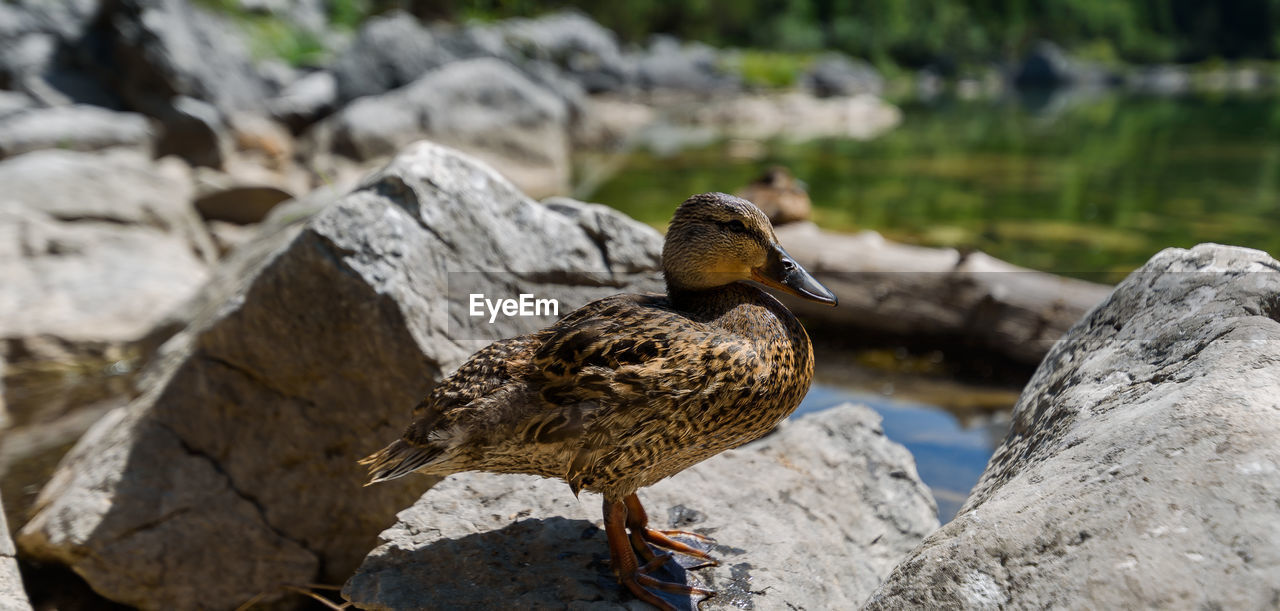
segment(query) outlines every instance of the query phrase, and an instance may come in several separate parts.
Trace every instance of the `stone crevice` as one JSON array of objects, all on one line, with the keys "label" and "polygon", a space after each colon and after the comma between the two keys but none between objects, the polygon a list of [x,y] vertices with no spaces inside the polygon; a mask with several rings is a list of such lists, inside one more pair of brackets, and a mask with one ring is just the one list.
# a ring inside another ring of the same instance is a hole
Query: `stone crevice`
[{"label": "stone crevice", "polygon": [[[239,498],[249,503],[255,510],[264,526],[281,539],[296,544],[307,552],[316,560],[318,569],[316,574],[323,574],[323,556],[309,546],[307,542],[290,536],[275,525],[268,519],[266,509],[256,497],[240,489],[233,479],[216,458],[192,446],[175,430],[168,424],[152,417],[151,422],[169,434],[182,448],[188,455],[206,461],[213,470],[225,481],[229,490]],[[166,519],[174,517],[180,513],[175,512],[168,515]],[[158,524],[165,520],[157,520],[151,526]]]}]

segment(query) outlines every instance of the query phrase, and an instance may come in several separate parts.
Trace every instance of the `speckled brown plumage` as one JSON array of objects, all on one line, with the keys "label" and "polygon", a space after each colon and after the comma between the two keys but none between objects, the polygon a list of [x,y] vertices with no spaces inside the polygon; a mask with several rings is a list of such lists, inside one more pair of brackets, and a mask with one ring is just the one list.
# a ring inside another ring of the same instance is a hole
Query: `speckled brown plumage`
[{"label": "speckled brown plumage", "polygon": [[[778,245],[769,220],[751,203],[724,194],[705,194],[688,199],[676,212],[663,249],[668,295],[616,295],[587,304],[542,331],[493,343],[475,354],[414,409],[414,420],[401,439],[366,459],[375,482],[417,471],[435,476],[473,470],[564,478],[575,491],[592,490],[604,495],[607,519],[612,505],[625,516],[623,504],[638,489],[675,474],[711,456],[763,436],[797,407],[812,381],[813,357],[809,338],[797,319],[774,297],[742,280],[755,279],[794,293],[833,303],[834,298],[799,268]],[[644,515],[637,499],[632,514]],[[634,532],[645,525],[626,523]]]}]

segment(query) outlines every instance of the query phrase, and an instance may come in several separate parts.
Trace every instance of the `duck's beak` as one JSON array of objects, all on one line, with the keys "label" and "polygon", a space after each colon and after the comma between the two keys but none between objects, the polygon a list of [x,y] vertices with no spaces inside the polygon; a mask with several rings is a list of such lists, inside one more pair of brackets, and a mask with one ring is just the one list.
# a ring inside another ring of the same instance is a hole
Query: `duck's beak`
[{"label": "duck's beak", "polygon": [[766,262],[763,266],[752,269],[752,279],[762,284],[802,298],[833,306],[838,304],[836,296],[807,272],[779,245],[775,244],[770,251]]}]

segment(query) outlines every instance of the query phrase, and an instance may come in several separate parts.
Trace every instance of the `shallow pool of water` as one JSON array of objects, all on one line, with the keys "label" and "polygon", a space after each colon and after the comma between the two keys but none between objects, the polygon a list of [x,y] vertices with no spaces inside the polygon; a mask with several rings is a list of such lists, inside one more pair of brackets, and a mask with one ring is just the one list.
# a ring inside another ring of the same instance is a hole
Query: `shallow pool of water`
[{"label": "shallow pool of water", "polygon": [[999,415],[962,422],[960,418],[936,405],[890,397],[877,392],[836,387],[819,383],[814,384],[793,417],[851,402],[870,407],[882,417],[886,437],[903,445],[913,454],[921,480],[928,485],[938,505],[939,519],[945,523],[955,515],[984,469],[989,458],[1007,430],[1007,420]]}]

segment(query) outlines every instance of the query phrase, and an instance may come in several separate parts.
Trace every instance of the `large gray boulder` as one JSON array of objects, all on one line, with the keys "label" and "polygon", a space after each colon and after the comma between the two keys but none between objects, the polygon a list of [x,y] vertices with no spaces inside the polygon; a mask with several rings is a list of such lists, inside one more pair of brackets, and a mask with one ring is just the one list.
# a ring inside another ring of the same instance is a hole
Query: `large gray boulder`
[{"label": "large gray boulder", "polygon": [[385,94],[359,99],[320,125],[321,133],[331,132],[333,151],[354,159],[367,160],[388,156],[411,141],[425,138],[463,150],[490,164],[531,195],[538,197],[566,192],[569,178],[568,135],[568,111],[562,99],[536,84],[505,61],[483,58],[456,62],[425,74],[411,85]]},{"label": "large gray boulder", "polygon": [[246,39],[233,24],[185,0],[115,0],[105,6],[96,34],[109,43],[109,52],[100,57],[84,58],[132,109],[159,117],[171,97],[184,96],[208,102],[222,112],[260,109],[269,90],[253,64]]},{"label": "large gray boulder", "polygon": [[944,608],[1275,608],[1280,592],[1280,444],[1280,263],[1258,250],[1202,244],[1190,250],[1166,249],[1132,274],[1048,354],[1016,405],[1011,429],[960,513],[903,561],[870,601],[871,609]]},{"label": "large gray boulder", "polygon": [[724,71],[718,51],[712,47],[699,43],[683,43],[669,36],[655,36],[646,50],[628,57],[634,64],[636,86],[647,91],[674,92],[708,95],[736,91],[741,88],[741,82],[737,77]]},{"label": "large gray boulder", "polygon": [[150,122],[145,116],[135,113],[117,112],[89,105],[72,105],[62,107],[21,109],[0,116],[0,159],[35,150],[54,149],[89,151],[119,147],[150,154],[155,134]]},{"label": "large gray boulder", "polygon": [[207,278],[207,264],[217,256],[211,241],[190,204],[192,186],[181,165],[156,164],[143,156],[127,152],[91,153],[51,150],[28,153],[0,162],[0,236],[0,285],[0,335],[11,350],[28,358],[58,358],[58,354],[39,354],[41,345],[76,352],[81,348],[96,351],[105,345],[121,345],[138,339],[172,308],[189,298]]},{"label": "large gray boulder", "polygon": [[331,70],[319,70],[301,77],[284,87],[278,96],[269,101],[267,105],[270,115],[296,131],[310,125],[333,111],[338,103],[338,92],[337,79]]},{"label": "large gray boulder", "polygon": [[15,556],[16,552],[9,531],[4,512],[0,510],[0,611],[28,611],[32,608],[25,591]]},{"label": "large gray boulder", "polygon": [[[692,580],[719,590],[701,609],[853,608],[867,597],[898,560],[938,525],[934,505],[906,449],[884,437],[879,416],[866,407],[846,405],[789,422],[762,440],[718,456],[639,493],[656,528],[681,528],[713,536],[721,566],[691,571]],[[342,591],[357,607],[371,609],[534,608],[635,609],[633,597],[617,585],[609,568],[598,495],[586,493],[576,500],[562,481],[525,476],[470,473],[448,477],[398,516],[398,523],[381,534],[383,544],[372,552]]]},{"label": "large gray boulder", "polygon": [[549,14],[533,19],[511,19],[496,25],[494,34],[501,39],[508,59],[520,64],[527,62],[546,62],[556,67],[566,77],[579,85],[588,93],[615,92],[629,87],[634,77],[632,64],[626,61],[620,51],[615,34],[580,12],[570,10]]},{"label": "large gray boulder", "polygon": [[378,95],[412,83],[426,72],[458,58],[441,45],[431,31],[425,28],[410,14],[400,11],[368,19],[361,27],[351,45],[335,59],[330,68],[334,76],[338,103],[342,105],[362,96]]},{"label": "large gray boulder", "polygon": [[0,87],[23,91],[47,105],[78,103],[112,106],[119,102],[103,84],[82,70],[77,57],[77,44],[89,48],[94,46],[86,35],[93,25],[103,4],[100,0],[13,0],[0,5]]},{"label": "large gray boulder", "polygon": [[35,515],[18,536],[20,548],[33,558],[70,566],[98,592],[114,600],[147,609],[234,608],[254,598],[263,603],[282,598],[285,584],[336,583],[349,577],[395,513],[421,494],[422,484],[362,489],[366,475],[355,461],[401,433],[411,408],[443,376],[491,338],[526,332],[546,324],[547,318],[500,318],[496,324],[475,324],[467,312],[467,288],[496,298],[528,293],[557,299],[565,310],[612,293],[656,288],[661,237],[654,230],[614,213],[579,204],[580,215],[570,216],[534,202],[487,167],[444,147],[422,142],[406,150],[356,190],[298,225],[286,225],[234,252],[193,305],[193,322],[162,347],[140,384],[143,394],[127,407],[110,413],[81,439],[38,498]]},{"label": "large gray boulder", "polygon": [[872,65],[863,60],[849,57],[840,53],[829,53],[818,58],[802,77],[802,85],[819,97],[846,96],[861,94],[880,95],[884,88],[884,78]]}]

